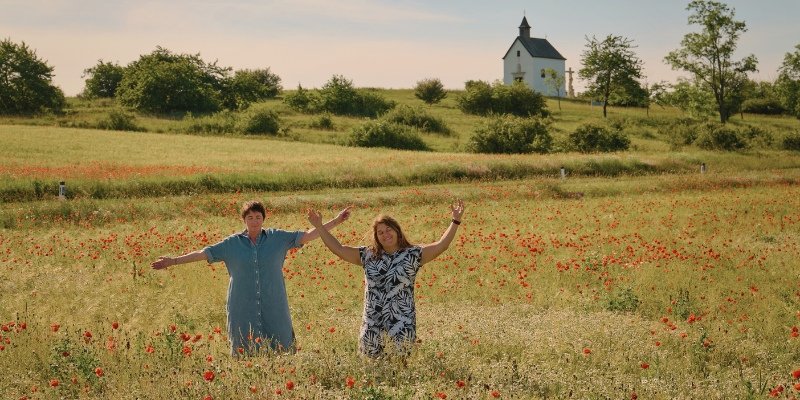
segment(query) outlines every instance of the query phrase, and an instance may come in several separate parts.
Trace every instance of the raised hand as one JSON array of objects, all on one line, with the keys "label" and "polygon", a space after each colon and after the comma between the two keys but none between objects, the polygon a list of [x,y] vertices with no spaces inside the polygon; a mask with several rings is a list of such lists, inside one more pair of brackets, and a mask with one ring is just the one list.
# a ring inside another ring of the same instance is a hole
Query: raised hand
[{"label": "raised hand", "polygon": [[151,262],[151,267],[156,270],[164,269],[173,264],[170,257],[162,256],[160,256],[158,260],[152,263]]},{"label": "raised hand", "polygon": [[347,207],[341,211],[339,213],[335,219],[339,222],[343,222],[347,220],[350,216],[351,212],[350,210],[354,207],[353,206],[349,206]]},{"label": "raised hand", "polygon": [[309,208],[307,214],[308,221],[316,228],[318,228],[322,226],[323,225],[322,221],[322,217],[320,213],[317,211],[311,208]]},{"label": "raised hand", "polygon": [[457,221],[461,221],[465,208],[463,200],[459,199],[453,204],[451,204],[452,218],[453,220]]}]

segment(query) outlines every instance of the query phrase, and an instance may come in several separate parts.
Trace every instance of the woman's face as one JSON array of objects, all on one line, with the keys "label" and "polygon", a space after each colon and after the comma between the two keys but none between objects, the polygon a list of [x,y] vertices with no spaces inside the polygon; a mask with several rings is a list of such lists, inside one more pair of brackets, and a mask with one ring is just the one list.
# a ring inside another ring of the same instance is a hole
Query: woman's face
[{"label": "woman's face", "polygon": [[394,229],[387,225],[382,223],[376,225],[375,231],[379,242],[384,249],[389,250],[395,249],[397,247],[398,243],[397,233]]},{"label": "woman's face", "polygon": [[244,220],[246,226],[248,231],[252,232],[261,231],[264,221],[264,217],[260,212],[256,211],[250,211],[245,215]]}]

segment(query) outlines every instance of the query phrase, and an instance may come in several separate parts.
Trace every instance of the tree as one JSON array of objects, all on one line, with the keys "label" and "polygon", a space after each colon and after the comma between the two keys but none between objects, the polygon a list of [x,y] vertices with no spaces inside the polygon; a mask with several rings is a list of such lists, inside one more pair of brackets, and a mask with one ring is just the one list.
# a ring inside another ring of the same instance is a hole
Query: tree
[{"label": "tree", "polygon": [[141,111],[159,113],[184,112],[213,112],[225,107],[235,109],[236,105],[228,94],[230,84],[228,74],[231,69],[219,67],[215,63],[205,63],[199,55],[175,54],[158,46],[151,54],[140,56],[139,60],[133,62],[126,67],[116,94],[121,104]]},{"label": "tree", "polygon": [[34,50],[30,49],[24,42],[20,44],[13,43],[10,39],[0,40],[0,114],[34,114],[44,111],[59,112],[65,106],[65,99],[62,90],[52,84],[53,68],[44,61],[39,59]]},{"label": "tree", "polygon": [[679,79],[677,83],[672,86],[672,90],[664,95],[666,103],[678,108],[684,112],[688,113],[692,118],[704,118],[710,116],[715,112],[714,107],[714,99],[713,95],[708,88],[685,79]]},{"label": "tree", "polygon": [[651,85],[645,83],[644,88],[646,95],[646,99],[645,104],[647,111],[647,115],[649,118],[649,111],[652,104],[656,104],[663,108],[665,104],[667,104],[665,97],[669,84],[665,81],[660,81]]},{"label": "tree", "polygon": [[745,22],[734,20],[734,10],[719,2],[704,0],[692,0],[686,8],[694,12],[688,19],[689,24],[699,25],[703,31],[684,35],[680,49],[670,52],[664,60],[675,70],[683,70],[692,74],[695,80],[706,86],[713,94],[721,122],[725,123],[738,108],[736,91],[741,88],[741,84],[746,78],[746,73],[756,71],[757,59],[753,54],[735,62],[731,59],[736,48],[740,34],[747,31]]},{"label": "tree", "polygon": [[257,102],[276,97],[283,89],[280,84],[281,79],[278,75],[271,72],[269,68],[251,70],[247,69],[243,70],[237,70],[231,80],[230,85],[231,94],[236,101],[236,107],[240,108],[245,107],[251,103]]},{"label": "tree", "polygon": [[447,96],[447,93],[444,89],[442,82],[437,78],[433,78],[431,79],[425,79],[417,82],[415,89],[415,96],[429,105],[435,104],[439,102]]},{"label": "tree", "polygon": [[545,71],[546,77],[544,81],[548,88],[555,92],[557,97],[558,103],[559,111],[561,111],[561,107],[560,100],[562,96],[562,89],[565,83],[565,77],[563,74],[559,76],[558,72],[551,68],[547,68]]},{"label": "tree", "polygon": [[598,41],[595,37],[587,38],[586,50],[582,54],[582,67],[578,72],[580,77],[589,81],[587,88],[587,95],[603,100],[603,115],[607,118],[607,106],[611,95],[616,91],[628,92],[631,88],[640,87],[637,80],[643,78],[642,69],[642,61],[638,59],[633,50],[632,40],[620,36],[608,35],[604,40]]},{"label": "tree", "polygon": [[82,77],[86,77],[85,83],[85,87],[81,95],[87,98],[113,98],[122,79],[124,72],[124,67],[112,62],[104,62],[101,58],[95,66],[85,69]]},{"label": "tree", "polygon": [[776,82],[776,88],[781,100],[783,107],[792,114],[800,118],[800,44],[797,44],[793,53],[786,53],[784,60],[779,70],[779,76]]}]

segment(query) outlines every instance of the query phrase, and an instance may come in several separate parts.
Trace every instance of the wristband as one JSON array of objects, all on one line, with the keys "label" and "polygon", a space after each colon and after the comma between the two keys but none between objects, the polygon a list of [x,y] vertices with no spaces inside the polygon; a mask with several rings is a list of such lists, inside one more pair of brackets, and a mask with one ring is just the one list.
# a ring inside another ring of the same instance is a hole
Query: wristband
[{"label": "wristband", "polygon": [[452,223],[456,225],[460,225],[461,223],[461,221],[454,219],[450,220],[452,221]]}]

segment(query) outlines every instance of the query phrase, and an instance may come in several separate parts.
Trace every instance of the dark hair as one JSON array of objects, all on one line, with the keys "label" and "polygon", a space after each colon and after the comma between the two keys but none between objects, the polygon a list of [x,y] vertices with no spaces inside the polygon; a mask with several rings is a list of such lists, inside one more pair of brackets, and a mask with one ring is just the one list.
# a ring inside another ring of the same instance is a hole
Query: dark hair
[{"label": "dark hair", "polygon": [[266,218],[266,211],[264,206],[261,202],[257,201],[249,201],[244,203],[241,209],[241,217],[244,219],[247,214],[254,211],[261,213],[263,218]]},{"label": "dark hair", "polygon": [[397,239],[398,249],[401,249],[411,247],[412,245],[404,234],[398,222],[393,218],[387,215],[379,214],[372,223],[373,242],[372,249],[373,257],[377,258],[381,257],[385,250],[384,250],[377,237],[377,224],[383,224],[394,230],[397,234]]}]

